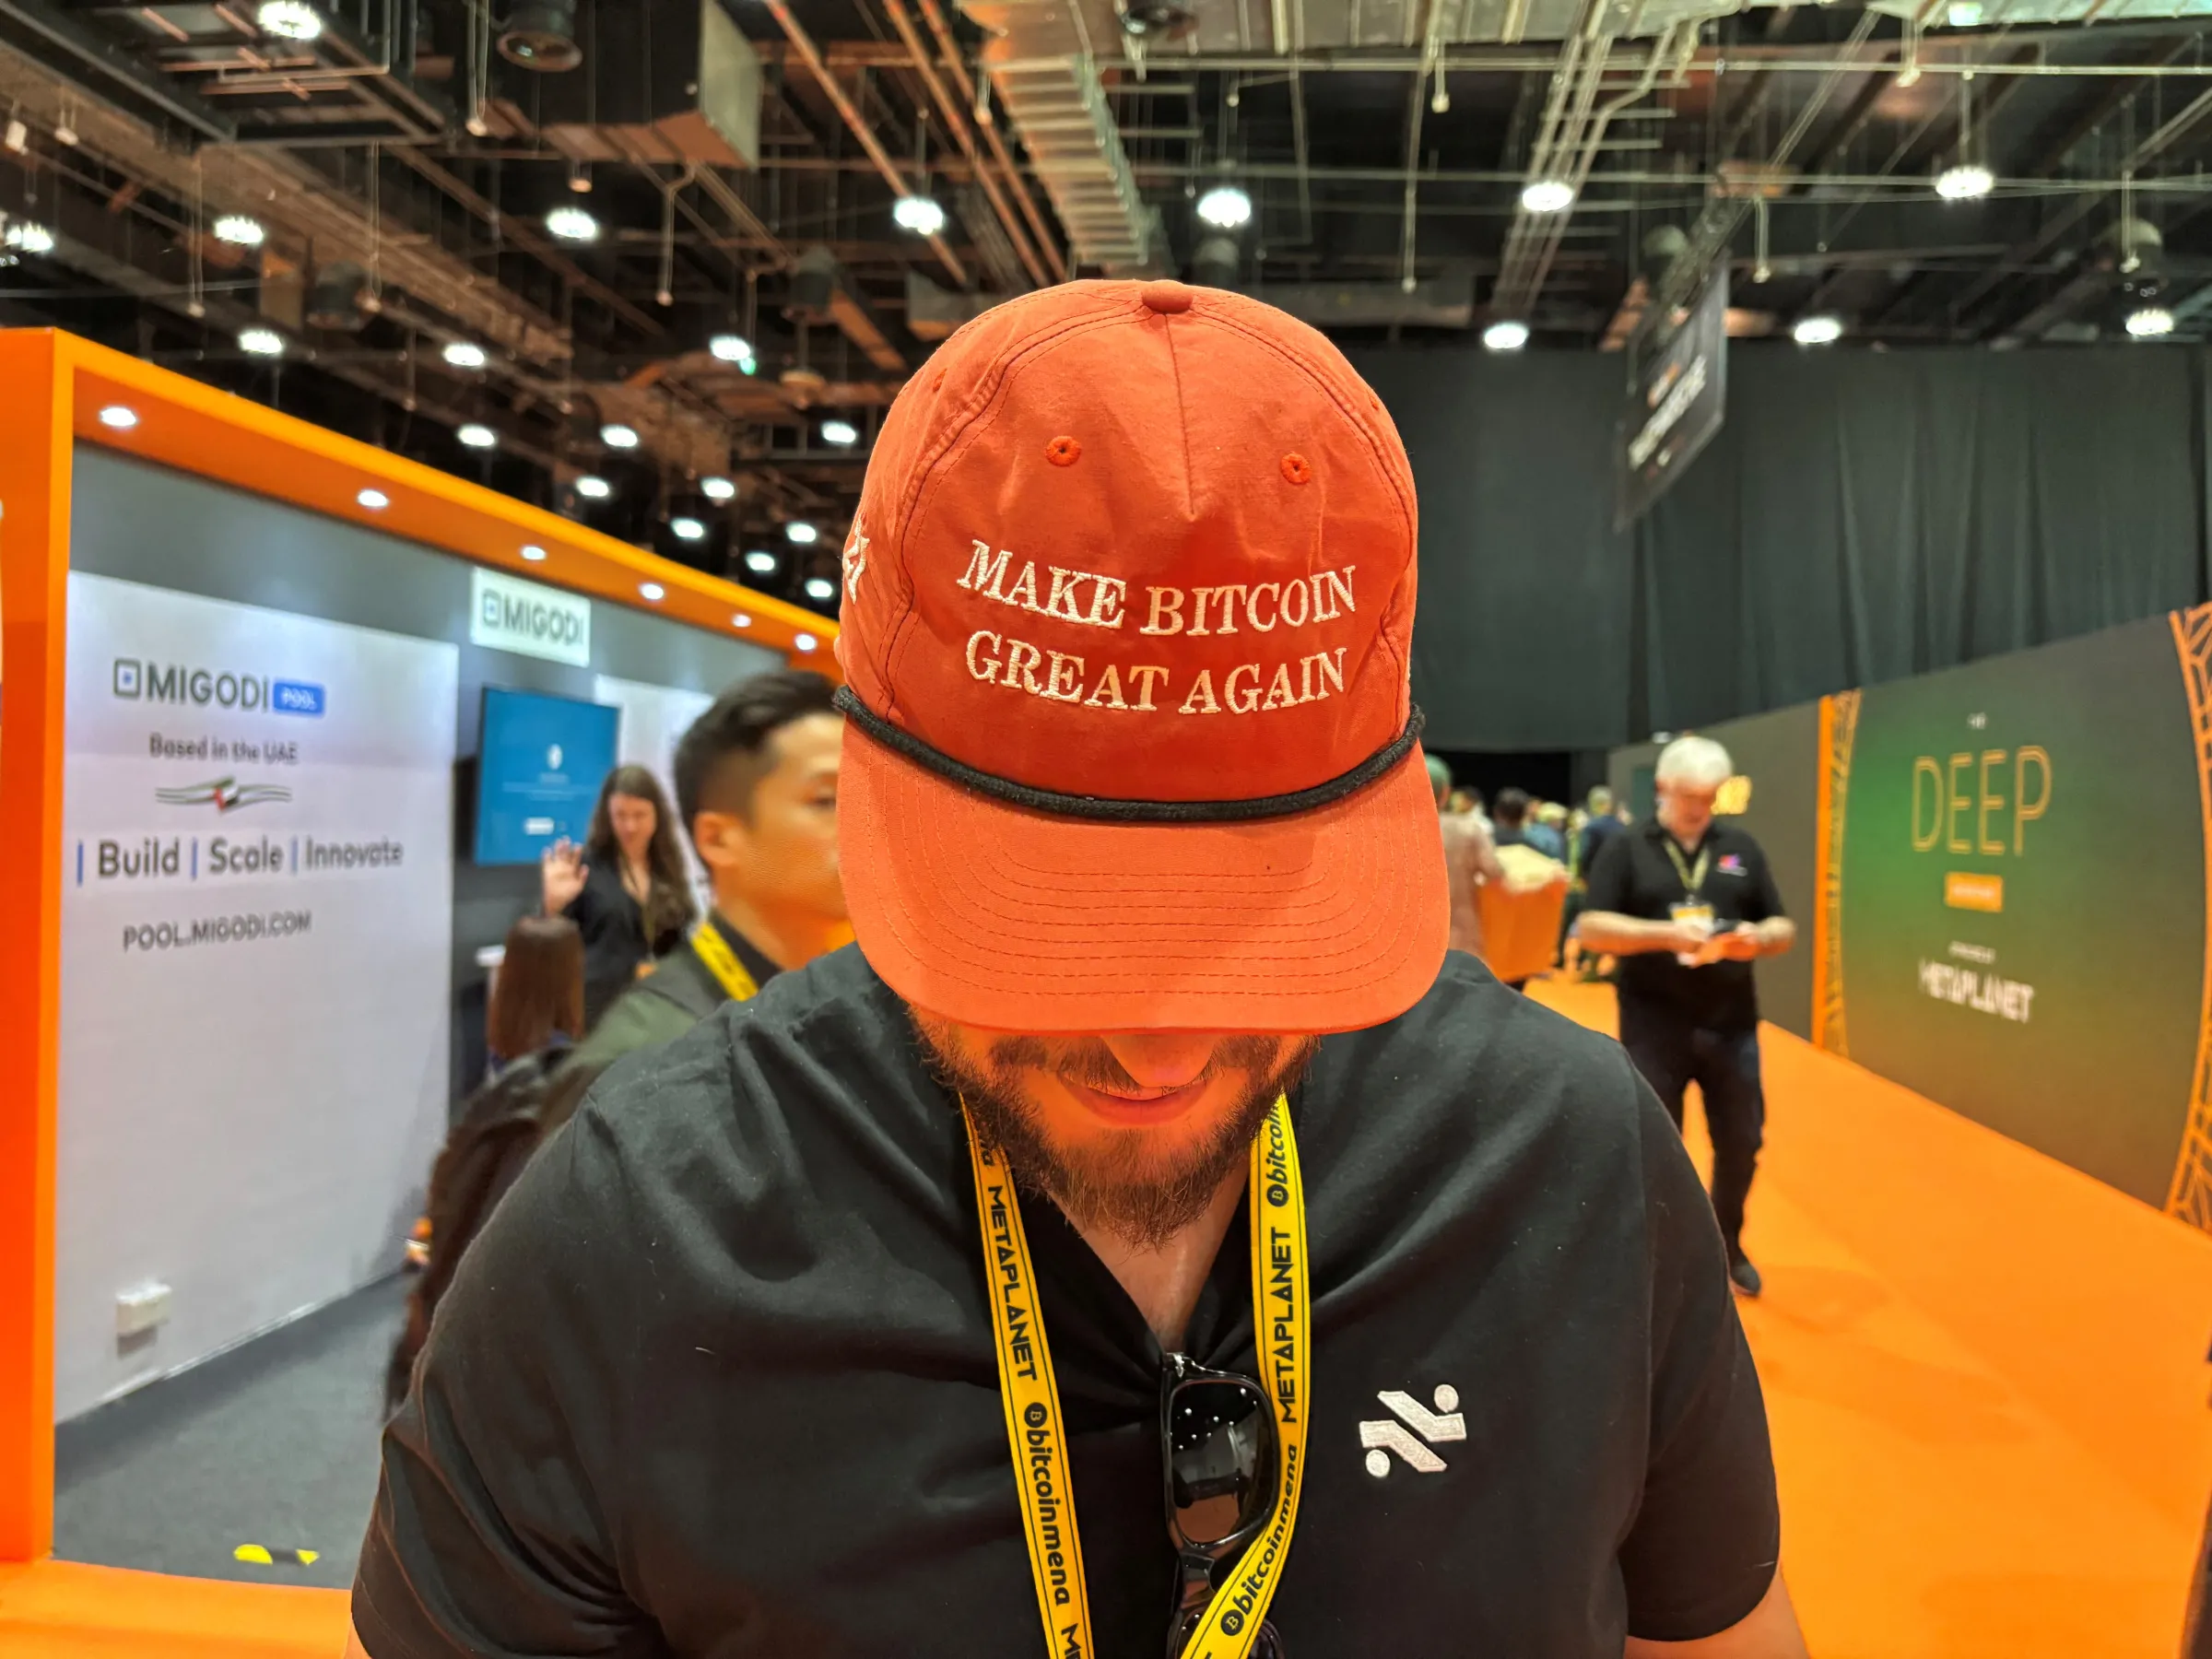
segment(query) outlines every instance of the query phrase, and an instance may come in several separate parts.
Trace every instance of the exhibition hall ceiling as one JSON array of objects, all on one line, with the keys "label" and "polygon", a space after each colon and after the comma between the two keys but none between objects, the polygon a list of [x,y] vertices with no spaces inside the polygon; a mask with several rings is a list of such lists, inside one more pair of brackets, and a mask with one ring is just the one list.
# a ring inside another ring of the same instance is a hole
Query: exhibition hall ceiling
[{"label": "exhibition hall ceiling", "polygon": [[896,391],[953,327],[1005,298],[1075,276],[1171,276],[1253,292],[1354,343],[1618,347],[1653,307],[1678,305],[1717,263],[1729,271],[1733,335],[1835,339],[1830,349],[2161,344],[2201,337],[2212,292],[2212,77],[2204,0],[1918,0],[1748,7],[1714,0],[263,0],[186,5],[0,0],[0,324],[59,324],[407,453],[826,612],[872,437]]}]

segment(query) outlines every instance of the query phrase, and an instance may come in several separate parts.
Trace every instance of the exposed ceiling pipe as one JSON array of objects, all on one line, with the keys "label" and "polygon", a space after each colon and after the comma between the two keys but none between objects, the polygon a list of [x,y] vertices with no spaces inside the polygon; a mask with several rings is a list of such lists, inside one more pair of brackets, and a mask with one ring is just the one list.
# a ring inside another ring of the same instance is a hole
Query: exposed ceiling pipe
[{"label": "exposed ceiling pipe", "polygon": [[[1053,283],[1066,280],[1067,269],[1057,241],[1047,226],[991,116],[987,90],[980,88],[975,112],[976,125],[1004,176],[1008,193],[1015,198]],[[968,70],[937,0],[917,0],[948,71],[959,82]]]},{"label": "exposed ceiling pipe", "polygon": [[[787,0],[764,0],[769,8],[829,98],[898,198],[915,194],[897,163],[890,158],[824,62],[818,47],[794,15]],[[925,239],[937,258],[956,281],[965,288],[970,280],[964,265],[939,232]]]},{"label": "exposed ceiling pipe", "polygon": [[884,9],[913,57],[915,72],[924,82],[943,120],[973,169],[977,180],[1021,263],[1037,286],[1047,286],[1051,280],[994,174],[982,159],[960,102],[945,85],[931,60],[902,0],[880,0]]}]

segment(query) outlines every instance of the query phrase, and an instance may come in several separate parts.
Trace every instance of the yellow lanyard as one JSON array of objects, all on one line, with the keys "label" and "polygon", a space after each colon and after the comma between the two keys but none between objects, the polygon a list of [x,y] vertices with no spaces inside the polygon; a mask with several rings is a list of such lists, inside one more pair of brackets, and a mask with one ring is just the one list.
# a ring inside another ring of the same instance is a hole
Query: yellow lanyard
[{"label": "yellow lanyard", "polygon": [[1665,850],[1685,888],[1687,898],[1695,900],[1710,868],[1712,853],[1709,840],[1700,849],[1694,867],[1687,863],[1674,839],[1663,831],[1663,840]]},{"label": "yellow lanyard", "polygon": [[688,936],[691,947],[733,1001],[747,1001],[758,994],[759,986],[710,918],[700,923]]},{"label": "yellow lanyard", "polygon": [[[1184,1651],[1184,1659],[1245,1659],[1256,1643],[1288,1553],[1302,1485],[1310,1376],[1311,1300],[1302,1183],[1287,1101],[1279,1096],[1253,1147],[1249,1187],[1254,1343],[1278,1430],[1277,1488],[1267,1523],[1215,1596]],[[1049,1659],[1093,1659],[1093,1645],[1063,1418],[1032,1265],[1013,1183],[996,1151],[985,1146],[967,1119],[995,1336],[1000,1388]]]}]

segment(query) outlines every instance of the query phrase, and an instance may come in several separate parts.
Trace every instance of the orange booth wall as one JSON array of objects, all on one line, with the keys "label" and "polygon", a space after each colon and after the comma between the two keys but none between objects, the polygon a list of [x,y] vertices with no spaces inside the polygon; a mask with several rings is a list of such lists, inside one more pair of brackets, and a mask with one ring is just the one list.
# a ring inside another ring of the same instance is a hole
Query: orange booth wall
[{"label": "orange booth wall", "polygon": [[[216,1583],[53,1561],[53,1244],[66,602],[75,445],[88,441],[489,566],[784,653],[788,662],[836,677],[835,625],[804,609],[687,568],[477,486],[56,331],[0,331],[0,657],[7,687],[0,708],[0,1652],[12,1659],[312,1655],[331,1659],[343,1650],[348,1618],[344,1592]],[[137,418],[122,429],[102,422],[100,411],[120,406]],[[388,500],[373,512],[357,499],[371,487]],[[543,560],[524,561],[525,544],[544,549]]]}]

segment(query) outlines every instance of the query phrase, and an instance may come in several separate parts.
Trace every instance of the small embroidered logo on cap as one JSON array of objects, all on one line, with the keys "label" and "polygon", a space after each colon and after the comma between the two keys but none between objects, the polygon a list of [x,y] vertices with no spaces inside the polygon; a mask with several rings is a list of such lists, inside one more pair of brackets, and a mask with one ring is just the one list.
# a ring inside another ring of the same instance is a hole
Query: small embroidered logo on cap
[{"label": "small embroidered logo on cap", "polygon": [[1280,463],[1280,469],[1285,478],[1293,485],[1302,485],[1310,481],[1312,475],[1312,467],[1305,458],[1295,453],[1285,454]]},{"label": "small embroidered logo on cap", "polygon": [[1063,435],[1052,439],[1045,447],[1045,457],[1053,465],[1064,467],[1072,465],[1081,455],[1081,445],[1073,436]]}]

